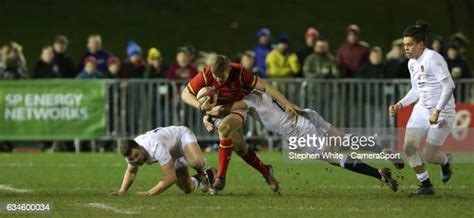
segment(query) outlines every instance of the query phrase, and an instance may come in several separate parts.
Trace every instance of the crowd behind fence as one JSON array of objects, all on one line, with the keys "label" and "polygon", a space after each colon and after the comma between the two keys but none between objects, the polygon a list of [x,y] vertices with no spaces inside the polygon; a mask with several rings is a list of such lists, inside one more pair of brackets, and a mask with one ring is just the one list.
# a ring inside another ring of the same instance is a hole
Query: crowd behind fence
[{"label": "crowd behind fence", "polygon": [[[344,128],[385,128],[396,127],[395,119],[389,116],[387,111],[389,105],[397,102],[408,92],[411,86],[409,80],[403,79],[374,79],[370,80],[356,79],[331,79],[327,80],[309,79],[285,79],[283,80],[268,80],[271,84],[278,88],[290,101],[304,108],[309,108],[315,110],[334,126]],[[187,126],[192,129],[200,140],[212,140],[217,137],[207,132],[202,122],[203,112],[190,107],[183,102],[180,97],[182,89],[186,87],[187,81],[157,80],[107,80],[107,129],[105,137],[109,139],[130,138],[159,126],[182,125]],[[269,132],[249,116],[244,128],[244,135],[249,139],[267,140],[271,149],[278,137]],[[455,98],[457,103],[472,103],[474,99],[474,79],[456,80]]]}]

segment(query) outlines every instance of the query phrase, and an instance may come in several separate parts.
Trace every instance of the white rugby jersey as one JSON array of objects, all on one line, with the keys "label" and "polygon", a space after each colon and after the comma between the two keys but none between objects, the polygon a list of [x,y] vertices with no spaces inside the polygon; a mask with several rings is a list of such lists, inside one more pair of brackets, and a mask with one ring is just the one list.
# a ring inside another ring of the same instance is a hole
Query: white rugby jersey
[{"label": "white rugby jersey", "polygon": [[256,119],[262,123],[267,129],[282,136],[288,137],[295,136],[302,136],[316,133],[317,131],[316,127],[308,119],[303,116],[298,116],[297,124],[295,127],[295,120],[289,117],[283,106],[282,106],[268,94],[255,90],[249,94],[245,96],[243,100],[247,105],[249,109],[249,113]]},{"label": "white rugby jersey", "polygon": [[181,142],[182,133],[186,131],[188,127],[180,126],[170,126],[168,127],[161,127],[147,132],[143,134],[138,136],[134,139],[138,144],[144,148],[148,155],[146,162],[146,164],[152,164],[158,162],[161,166],[172,160],[176,160],[181,157],[182,157]]},{"label": "white rugby jersey", "polygon": [[[452,80],[447,64],[443,57],[438,53],[430,49],[425,48],[421,56],[417,59],[410,59],[408,63],[408,68],[410,72],[412,88],[416,88],[418,92],[418,104],[430,110],[435,109],[441,97],[442,88],[441,80],[447,78]],[[443,112],[455,112],[455,102],[453,94],[443,110]]]}]

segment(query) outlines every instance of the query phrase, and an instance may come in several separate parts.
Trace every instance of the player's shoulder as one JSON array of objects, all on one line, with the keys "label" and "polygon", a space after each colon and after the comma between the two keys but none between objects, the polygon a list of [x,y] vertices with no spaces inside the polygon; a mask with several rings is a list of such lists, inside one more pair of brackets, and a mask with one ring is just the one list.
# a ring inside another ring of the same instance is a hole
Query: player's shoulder
[{"label": "player's shoulder", "polygon": [[238,74],[242,73],[244,69],[242,65],[238,63],[231,62],[230,64],[231,68],[231,72],[229,73],[234,74]]},{"label": "player's shoulder", "polygon": [[430,60],[428,61],[431,62],[432,66],[441,66],[446,64],[446,62],[443,56],[437,52],[433,50],[429,49],[427,49],[426,54],[427,55],[426,60]]}]

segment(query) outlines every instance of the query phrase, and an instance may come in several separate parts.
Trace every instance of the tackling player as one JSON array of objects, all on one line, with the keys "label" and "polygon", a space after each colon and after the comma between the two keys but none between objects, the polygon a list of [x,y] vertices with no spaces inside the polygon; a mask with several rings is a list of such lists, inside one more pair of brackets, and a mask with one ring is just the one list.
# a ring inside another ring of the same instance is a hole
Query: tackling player
[{"label": "tackling player", "polygon": [[[240,64],[231,63],[228,57],[221,55],[217,55],[210,58],[209,67],[207,67],[190,81],[182,93],[182,100],[193,107],[205,111],[209,111],[215,105],[227,105],[240,100],[254,89],[262,91],[268,94],[282,104],[286,111],[296,117],[299,107],[291,103],[277,90],[261,79],[244,69]],[[276,192],[279,190],[278,183],[272,174],[272,170],[271,166],[265,164],[258,158],[253,150],[246,147],[244,141],[241,129],[246,117],[246,111],[242,110],[233,111],[221,119],[214,120],[219,136],[219,147],[218,154],[219,164],[217,176],[213,186],[216,190],[222,190],[225,185],[225,178],[228,166],[231,156],[233,150],[249,164],[256,169],[262,174],[272,190]],[[216,102],[209,102],[209,99],[201,104],[196,97],[200,89],[207,86],[214,87],[218,94],[218,98]]]},{"label": "tackling player", "polygon": [[[122,184],[119,190],[111,193],[111,195],[122,195],[126,194],[136,177],[139,167],[146,163],[147,164],[159,163],[163,172],[164,176],[160,182],[149,190],[144,192],[137,192],[138,195],[157,195],[163,192],[175,183],[184,193],[190,193],[199,186],[204,193],[208,191],[210,183],[214,177],[214,169],[210,169],[204,170],[205,162],[195,136],[191,130],[183,126],[170,126],[152,130],[138,136],[133,140],[128,140],[121,143],[120,152],[126,159],[128,166],[125,172]],[[198,174],[191,177],[189,175],[188,166],[195,169]]]},{"label": "tackling player", "polygon": [[[220,116],[234,110],[248,110],[252,117],[253,117],[265,126],[269,130],[282,136],[285,138],[289,138],[293,136],[302,137],[309,135],[314,135],[323,138],[326,134],[330,137],[334,136],[339,138],[350,137],[341,133],[329,123],[314,110],[306,109],[300,112],[301,116],[298,116],[296,126],[293,120],[272,97],[259,91],[253,91],[242,100],[234,103],[231,108],[218,106],[213,108],[203,119],[205,125],[208,131],[211,131],[214,127],[212,123],[208,122],[207,116],[211,115],[216,116]],[[333,158],[321,159],[329,163],[349,170],[357,173],[373,177],[387,184],[393,191],[397,191],[398,186],[397,181],[392,178],[390,170],[386,168],[377,169],[357,159],[344,155],[342,159]],[[314,147],[309,150],[311,153],[334,152],[338,152],[341,145],[336,144],[331,146],[325,146],[320,150]],[[400,159],[393,161],[397,168],[403,168],[403,161]],[[387,149],[383,152],[390,152]]]},{"label": "tackling player", "polygon": [[[409,195],[411,196],[420,195],[434,195],[434,190],[428,172],[424,166],[424,162],[441,165],[442,182],[447,182],[450,178],[452,174],[451,165],[452,159],[451,155],[440,152],[440,148],[449,134],[454,123],[455,117],[455,103],[453,92],[455,86],[448,69],[447,64],[443,57],[433,50],[426,48],[426,38],[430,31],[429,25],[421,21],[417,21],[416,25],[410,26],[403,32],[403,40],[405,52],[409,59],[408,66],[410,73],[412,87],[406,96],[394,105],[390,105],[389,110],[390,115],[394,116],[400,109],[418,101],[415,106],[407,124],[404,143],[404,151],[408,158],[410,166],[414,169],[417,178],[421,184],[417,190]],[[420,142],[425,138],[426,142],[422,155],[418,152]]]}]

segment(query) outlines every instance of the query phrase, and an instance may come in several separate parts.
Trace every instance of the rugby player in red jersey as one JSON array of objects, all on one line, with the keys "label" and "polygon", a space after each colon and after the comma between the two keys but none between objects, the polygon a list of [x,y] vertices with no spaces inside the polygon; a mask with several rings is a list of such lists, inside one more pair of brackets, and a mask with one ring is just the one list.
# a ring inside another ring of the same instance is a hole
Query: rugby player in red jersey
[{"label": "rugby player in red jersey", "polygon": [[[288,113],[296,118],[301,109],[290,102],[276,89],[257,76],[246,70],[239,64],[231,63],[228,57],[221,55],[217,55],[209,59],[208,66],[191,80],[183,91],[181,96],[183,101],[195,108],[205,111],[209,111],[216,105],[229,105],[237,101],[242,100],[244,96],[248,94],[255,89],[266,93],[280,103]],[[219,161],[218,174],[212,187],[217,191],[222,190],[225,185],[225,178],[232,151],[233,150],[249,164],[261,173],[273,191],[277,192],[279,188],[278,183],[273,176],[271,165],[265,165],[256,155],[254,151],[245,146],[241,128],[246,118],[247,112],[243,110],[236,110],[221,119],[212,118],[219,135],[219,146],[218,157]],[[213,87],[218,94],[217,101],[211,103],[209,99],[201,103],[199,102],[196,96],[199,90],[204,87]]]}]

